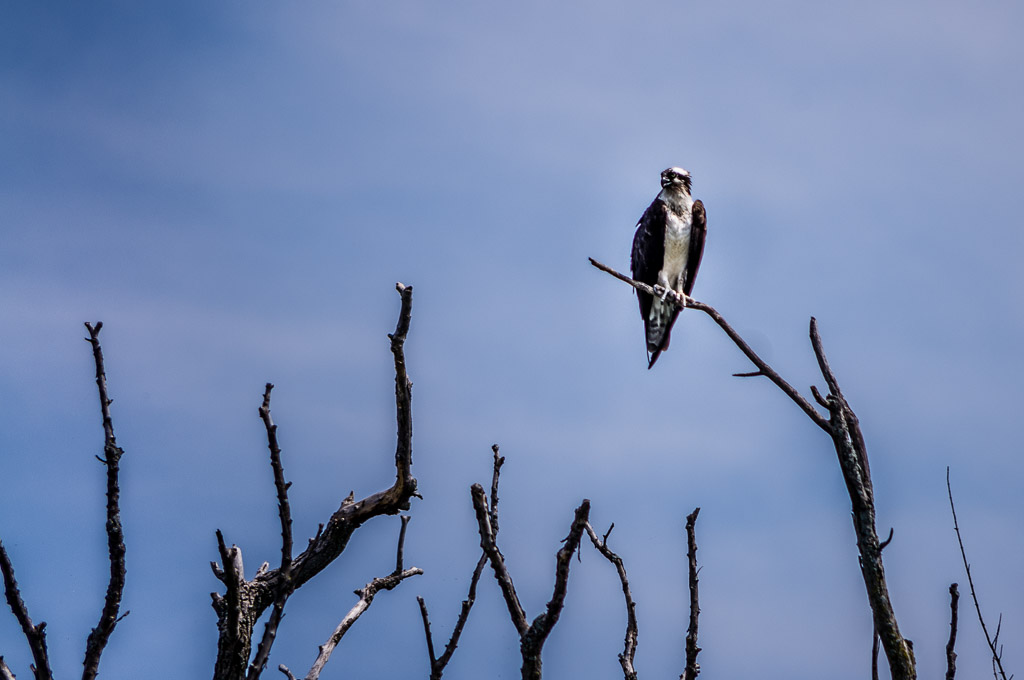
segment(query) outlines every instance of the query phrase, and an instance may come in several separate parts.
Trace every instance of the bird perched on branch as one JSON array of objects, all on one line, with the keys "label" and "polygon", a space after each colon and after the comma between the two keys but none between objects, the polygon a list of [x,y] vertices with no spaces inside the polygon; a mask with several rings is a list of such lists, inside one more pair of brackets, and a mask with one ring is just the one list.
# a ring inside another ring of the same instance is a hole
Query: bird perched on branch
[{"label": "bird perched on branch", "polygon": [[[703,253],[706,231],[706,214],[701,200],[694,201],[691,195],[691,177],[688,171],[678,167],[671,167],[661,173],[662,190],[643,214],[638,223],[632,246],[631,269],[633,278],[652,286],[657,285],[685,296],[690,296]],[[659,298],[637,291],[641,315],[644,321],[650,369],[668,347],[672,328],[681,309],[667,300],[667,292]]]}]

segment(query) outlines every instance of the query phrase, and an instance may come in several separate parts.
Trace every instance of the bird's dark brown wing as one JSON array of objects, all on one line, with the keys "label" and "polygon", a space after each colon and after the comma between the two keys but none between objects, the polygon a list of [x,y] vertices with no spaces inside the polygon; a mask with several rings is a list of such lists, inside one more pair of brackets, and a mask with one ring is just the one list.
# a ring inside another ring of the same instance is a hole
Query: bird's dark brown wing
[{"label": "bird's dark brown wing", "polygon": [[692,218],[688,259],[686,267],[686,275],[684,289],[685,295],[690,296],[703,255],[706,235],[706,214],[702,201],[696,200],[692,207]]},{"label": "bird's dark brown wing", "polygon": [[[638,222],[632,245],[631,260],[631,272],[634,279],[652,286],[656,284],[658,275],[663,265],[664,255],[665,229],[667,206],[659,199],[655,199],[645,211]],[[637,291],[640,312],[646,328],[652,301],[651,295]]]}]

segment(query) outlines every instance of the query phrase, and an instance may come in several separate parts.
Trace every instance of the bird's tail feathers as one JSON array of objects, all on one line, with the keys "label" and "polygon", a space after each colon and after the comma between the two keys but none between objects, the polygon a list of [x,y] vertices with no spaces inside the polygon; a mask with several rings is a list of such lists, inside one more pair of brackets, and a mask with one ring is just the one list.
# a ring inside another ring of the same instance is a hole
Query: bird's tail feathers
[{"label": "bird's tail feathers", "polygon": [[679,311],[675,306],[662,304],[656,299],[651,307],[649,318],[645,324],[646,332],[647,349],[650,356],[648,369],[652,368],[662,352],[669,347],[671,330]]}]

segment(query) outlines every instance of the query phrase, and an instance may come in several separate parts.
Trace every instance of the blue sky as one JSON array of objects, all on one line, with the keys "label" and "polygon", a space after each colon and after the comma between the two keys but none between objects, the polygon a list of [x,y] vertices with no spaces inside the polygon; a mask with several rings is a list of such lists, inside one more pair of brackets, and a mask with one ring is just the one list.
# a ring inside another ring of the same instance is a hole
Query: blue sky
[{"label": "blue sky", "polygon": [[[387,340],[398,310],[395,280],[415,285],[414,319],[407,349],[414,388],[415,468],[424,497],[413,509],[405,556],[427,573],[378,598],[339,648],[322,677],[427,677],[415,595],[427,598],[437,636],[450,631],[478,552],[468,486],[489,479],[491,443],[504,452],[501,546],[531,617],[550,596],[555,551],[581,498],[591,498],[595,527],[616,523],[611,545],[626,560],[641,618],[637,670],[647,678],[681,673],[686,611],[683,518],[700,505],[701,665],[720,677],[861,678],[869,672],[870,624],[842,480],[827,438],[766,381],[731,378],[750,366],[707,317],[684,312],[669,352],[647,372],[642,327],[630,290],[586,264],[588,255],[625,270],[635,221],[658,190],[658,173],[670,164],[687,167],[708,210],[709,241],[694,296],[713,305],[796,387],[821,384],[806,337],[808,317],[817,316],[830,359],[865,429],[875,479],[880,531],[896,529],[885,563],[901,628],[915,643],[921,677],[941,675],[948,627],[948,584],[964,581],[946,500],[944,468],[951,465],[962,529],[990,626],[1003,611],[1006,667],[1020,671],[1024,615],[1020,419],[1024,317],[1020,217],[1024,48],[1018,36],[1024,10],[1010,2],[563,3],[425,5],[380,3],[13,4],[0,9],[0,299],[5,324],[0,373],[0,530],[34,619],[47,621],[53,667],[60,677],[79,672],[86,634],[100,613],[105,576],[100,420],[82,321],[102,320],[115,425],[121,446],[130,616],[119,625],[100,667],[108,677],[201,677],[211,672],[217,635],[210,599],[216,528],[242,547],[249,573],[279,550],[273,486],[257,409],[265,381],[275,382],[274,402],[298,536],[311,535],[350,490],[364,496],[389,484],[394,441],[393,376]],[[292,598],[271,663],[305,670],[364,582],[391,569],[399,520],[386,517],[358,532],[341,560]],[[625,618],[613,569],[589,549],[574,567],[566,609],[545,650],[546,677],[616,678]],[[487,578],[447,678],[518,677],[518,645],[495,583]],[[964,599],[958,661],[967,676],[988,672],[985,643]],[[0,649],[17,673],[28,673],[29,654],[12,615],[2,615]]]}]

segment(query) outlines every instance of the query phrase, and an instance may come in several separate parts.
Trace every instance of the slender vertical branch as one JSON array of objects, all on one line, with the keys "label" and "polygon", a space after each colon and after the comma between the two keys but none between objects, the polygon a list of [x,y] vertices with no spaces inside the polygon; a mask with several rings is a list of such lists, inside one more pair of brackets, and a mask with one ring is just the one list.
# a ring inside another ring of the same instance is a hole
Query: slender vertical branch
[{"label": "slender vertical branch", "polygon": [[105,464],[107,470],[106,511],[106,528],[110,566],[108,587],[99,621],[88,636],[84,662],[83,680],[93,680],[97,675],[101,655],[119,619],[118,615],[126,578],[124,537],[119,511],[119,461],[124,451],[117,446],[109,407],[112,402],[108,395],[103,357],[98,337],[103,323],[98,321],[95,326],[85,322],[94,357],[104,436],[104,458],[100,460]]},{"label": "slender vertical branch", "polygon": [[281,460],[281,452],[277,437],[277,425],[273,422],[270,408],[271,392],[274,387],[273,383],[266,383],[262,404],[258,410],[259,415],[265,426],[278,501],[282,537],[281,564],[282,572],[291,564],[293,543],[292,534],[292,524],[288,494],[291,484],[285,481],[283,466]]},{"label": "slender vertical branch", "polygon": [[688,570],[688,578],[690,598],[689,605],[689,623],[685,640],[686,666],[680,680],[695,680],[700,672],[700,667],[697,661],[698,654],[701,650],[697,643],[698,629],[698,618],[700,613],[698,591],[698,570],[696,557],[697,547],[695,536],[695,523],[701,508],[697,507],[686,519]]},{"label": "slender vertical branch", "polygon": [[34,661],[33,671],[36,680],[52,680],[52,672],[50,668],[45,633],[46,622],[33,625],[27,607],[22,599],[15,577],[13,566],[3,545],[0,540],[0,571],[3,577],[6,599],[28,642]]},{"label": "slender vertical branch", "polygon": [[278,502],[282,541],[280,573],[281,577],[270,615],[265,625],[264,633],[258,646],[256,654],[248,669],[247,680],[258,680],[265,668],[283,616],[283,610],[288,599],[293,591],[291,576],[292,552],[293,548],[292,523],[288,493],[291,483],[285,481],[281,452],[277,437],[277,426],[273,421],[270,408],[272,383],[266,383],[262,403],[257,411],[265,427]]},{"label": "slender vertical branch", "polygon": [[624,674],[624,680],[638,680],[634,665],[635,654],[638,643],[638,625],[635,612],[636,606],[633,600],[623,560],[607,546],[608,538],[614,526],[614,522],[610,527],[603,538],[599,538],[589,522],[585,526],[587,533],[596,549],[615,566],[619,577],[625,601],[627,614],[627,621],[623,652],[617,655]]},{"label": "slender vertical branch", "polygon": [[946,647],[947,672],[946,672],[945,680],[954,680],[956,669],[956,660],[957,656],[954,650],[956,640],[958,624],[958,603],[959,599],[958,584],[954,583],[949,586],[951,615],[950,622],[950,635]]},{"label": "slender vertical branch", "polygon": [[991,652],[994,671],[998,672],[999,676],[1006,680],[1006,675],[1001,663],[1001,655],[998,650],[997,644],[998,638],[998,630],[995,638],[990,637],[986,624],[983,618],[972,577],[970,564],[968,562],[957,520],[950,482],[950,470],[947,465],[946,477],[948,497],[954,522],[954,527],[968,580],[970,592],[974,603],[978,619]]}]

